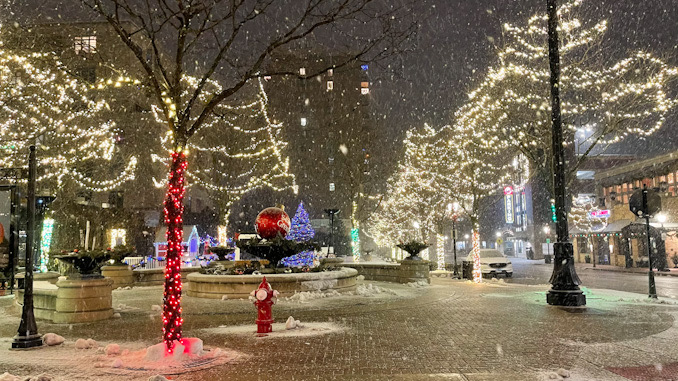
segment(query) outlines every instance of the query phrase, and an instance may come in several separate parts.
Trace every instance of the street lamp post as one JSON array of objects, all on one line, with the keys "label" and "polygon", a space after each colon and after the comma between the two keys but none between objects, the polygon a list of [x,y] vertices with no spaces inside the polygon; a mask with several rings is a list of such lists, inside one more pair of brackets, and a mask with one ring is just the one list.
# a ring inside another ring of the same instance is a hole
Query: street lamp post
[{"label": "street lamp post", "polygon": [[459,276],[457,265],[457,258],[456,235],[456,222],[458,218],[457,212],[460,204],[456,202],[452,204],[448,204],[448,211],[453,211],[452,218],[452,228],[453,250],[453,258],[454,262],[453,269],[453,276],[456,280]]},{"label": "street lamp post", "polygon": [[[327,213],[330,217],[330,240],[329,244],[332,248],[332,254],[333,254],[337,253],[334,246],[333,235],[334,216],[339,213],[339,209],[325,209],[324,212]],[[328,247],[328,255],[330,254],[329,251],[329,245]]]},{"label": "street lamp post", "polygon": [[35,225],[36,199],[35,195],[36,181],[36,159],[35,146],[30,146],[28,184],[27,190],[28,214],[25,264],[24,300],[22,310],[22,316],[17,335],[13,338],[12,349],[24,349],[42,346],[42,340],[41,336],[38,332],[33,309],[33,254],[35,239]]},{"label": "street lamp post", "polygon": [[565,202],[566,185],[565,172],[565,158],[563,144],[560,93],[560,62],[558,28],[557,0],[547,0],[548,22],[548,35],[550,75],[550,86],[552,102],[552,138],[553,160],[553,178],[556,214],[556,230],[557,240],[554,244],[554,267],[550,282],[552,286],[547,295],[547,304],[557,306],[585,306],[586,302],[585,296],[578,286],[581,282],[574,267],[573,246],[568,240],[567,212]]}]

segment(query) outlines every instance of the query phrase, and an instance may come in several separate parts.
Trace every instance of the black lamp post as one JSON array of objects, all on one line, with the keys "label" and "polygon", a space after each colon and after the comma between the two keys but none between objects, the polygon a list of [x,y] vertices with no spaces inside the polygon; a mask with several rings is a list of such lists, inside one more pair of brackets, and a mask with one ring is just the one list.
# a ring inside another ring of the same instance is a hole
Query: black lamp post
[{"label": "black lamp post", "polygon": [[33,309],[33,253],[35,241],[36,188],[36,159],[35,146],[30,146],[28,182],[27,192],[28,204],[28,213],[25,268],[24,297],[21,320],[17,335],[13,338],[12,349],[24,349],[42,346],[42,340],[41,336],[38,332]]},{"label": "black lamp post", "polygon": [[547,0],[548,16],[548,42],[549,46],[550,84],[552,103],[552,138],[553,160],[553,176],[556,216],[556,229],[557,239],[554,245],[554,267],[550,282],[552,286],[547,295],[547,304],[558,306],[585,306],[586,302],[585,296],[578,286],[581,282],[574,267],[573,246],[568,240],[568,234],[567,211],[565,203],[566,186],[565,171],[565,161],[563,143],[560,94],[560,65],[557,5],[557,0]]},{"label": "black lamp post", "polygon": [[[332,254],[335,254],[336,250],[335,252],[333,237],[333,232],[334,216],[339,213],[339,209],[324,209],[324,212],[328,214],[330,218],[330,240],[329,244],[331,245],[332,249]],[[329,251],[329,246],[328,249],[328,254],[330,254]]]}]

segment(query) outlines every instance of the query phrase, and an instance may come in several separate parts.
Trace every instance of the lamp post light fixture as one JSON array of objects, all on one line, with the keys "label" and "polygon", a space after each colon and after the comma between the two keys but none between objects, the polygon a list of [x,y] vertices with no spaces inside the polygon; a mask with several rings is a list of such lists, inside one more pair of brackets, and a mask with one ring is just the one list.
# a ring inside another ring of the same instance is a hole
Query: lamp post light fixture
[{"label": "lamp post light fixture", "polygon": [[[339,209],[324,209],[324,212],[328,214],[330,218],[330,230],[329,245],[331,245],[332,249],[332,254],[336,253],[334,245],[333,237],[334,223],[334,216],[340,212]],[[328,246],[328,255],[330,254],[329,251],[329,247],[331,246]]]},{"label": "lamp post light fixture", "polygon": [[667,220],[667,218],[666,214],[660,213],[662,214],[658,214],[656,218],[658,222],[660,222],[662,230],[664,229],[664,224]]},{"label": "lamp post light fixture", "polygon": [[456,235],[456,222],[458,218],[458,214],[459,204],[458,202],[453,202],[455,203],[448,204],[447,209],[448,207],[448,212],[452,212],[452,228],[453,250],[453,257],[454,261],[453,270],[453,276],[455,279],[459,278],[459,274],[457,266],[457,258]]},{"label": "lamp post light fixture", "polygon": [[553,158],[552,156],[556,225],[556,241],[554,245],[554,252],[555,256],[553,272],[550,281],[552,286],[547,295],[547,304],[556,306],[577,307],[586,305],[586,297],[578,286],[581,282],[578,276],[574,265],[573,246],[569,239],[567,216],[566,199],[565,153],[563,143],[563,132],[560,93],[560,58],[558,30],[558,0],[547,0],[548,28],[548,43],[550,74],[551,112],[552,129],[551,133]]},{"label": "lamp post light fixture", "polygon": [[27,186],[28,218],[26,231],[27,235],[26,244],[25,267],[24,296],[20,325],[11,345],[12,349],[24,349],[42,346],[42,337],[38,332],[37,325],[34,314],[33,291],[33,264],[35,237],[36,197],[36,167],[37,161],[36,157],[35,146],[30,146],[29,163],[28,182]]}]

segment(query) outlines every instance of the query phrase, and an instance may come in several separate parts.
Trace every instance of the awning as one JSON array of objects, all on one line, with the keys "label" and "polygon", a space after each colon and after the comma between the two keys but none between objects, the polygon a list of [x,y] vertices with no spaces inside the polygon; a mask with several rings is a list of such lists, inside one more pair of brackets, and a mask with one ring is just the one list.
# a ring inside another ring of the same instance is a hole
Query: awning
[{"label": "awning", "polygon": [[595,231],[587,232],[589,231],[584,231],[575,227],[575,228],[570,229],[569,233],[570,235],[593,234],[612,233],[617,232],[621,232],[622,229],[633,222],[630,220],[620,220],[608,224],[604,229]]}]

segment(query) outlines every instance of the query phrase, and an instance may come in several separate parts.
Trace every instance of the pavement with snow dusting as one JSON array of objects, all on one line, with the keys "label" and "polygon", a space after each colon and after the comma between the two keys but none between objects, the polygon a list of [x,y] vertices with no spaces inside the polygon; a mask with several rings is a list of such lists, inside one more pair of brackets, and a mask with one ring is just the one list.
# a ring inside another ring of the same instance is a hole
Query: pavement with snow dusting
[{"label": "pavement with snow dusting", "polygon": [[[172,380],[531,380],[549,380],[559,368],[566,369],[573,380],[672,380],[678,367],[678,327],[674,327],[678,306],[672,299],[657,303],[649,303],[644,295],[615,291],[587,289],[588,309],[574,312],[547,306],[545,300],[546,285],[520,285],[491,280],[480,286],[447,278],[434,278],[431,287],[363,281],[361,291],[352,295],[331,295],[323,297],[310,293],[302,297],[283,299],[273,308],[277,322],[284,323],[290,315],[306,324],[299,331],[263,338],[247,333],[248,324],[254,332],[255,309],[248,300],[208,300],[184,297],[184,337],[200,337],[207,348],[221,348],[223,352],[218,366],[199,366],[172,374]],[[39,320],[39,333],[56,332],[68,340],[62,347],[20,352],[8,351],[9,344],[19,323],[19,313],[12,308],[11,297],[0,297],[0,371],[22,376],[49,373],[59,380],[85,380],[148,379],[152,371],[124,372],[111,368],[116,356],[107,356],[94,350],[76,350],[72,344],[79,338],[94,338],[100,346],[117,342],[122,349],[139,350],[160,341],[160,315],[152,306],[161,304],[162,287],[144,287],[114,291],[114,304],[122,318],[92,324],[58,325]]]}]

